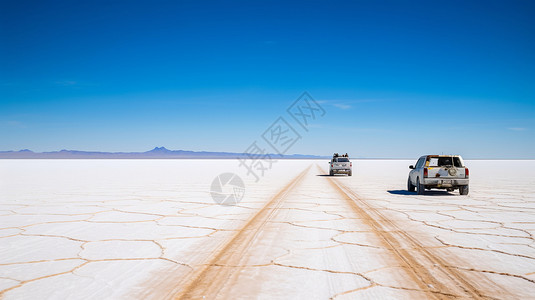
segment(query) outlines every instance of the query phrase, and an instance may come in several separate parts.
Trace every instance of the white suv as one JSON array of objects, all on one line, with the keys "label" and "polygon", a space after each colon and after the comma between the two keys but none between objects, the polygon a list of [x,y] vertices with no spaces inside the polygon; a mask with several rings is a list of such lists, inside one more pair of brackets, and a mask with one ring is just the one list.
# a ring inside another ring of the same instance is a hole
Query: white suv
[{"label": "white suv", "polygon": [[348,176],[352,176],[352,163],[349,159],[347,153],[343,155],[338,155],[338,153],[334,153],[333,157],[329,163],[330,166],[329,171],[329,175],[332,176],[335,174],[340,174],[338,173],[347,174]]},{"label": "white suv", "polygon": [[433,188],[444,189],[451,191],[458,189],[461,195],[467,195],[469,191],[469,170],[465,165],[460,155],[426,155],[419,158],[415,166],[408,166],[411,170],[409,174],[407,185],[409,191],[416,191],[420,195],[424,194],[425,190]]}]

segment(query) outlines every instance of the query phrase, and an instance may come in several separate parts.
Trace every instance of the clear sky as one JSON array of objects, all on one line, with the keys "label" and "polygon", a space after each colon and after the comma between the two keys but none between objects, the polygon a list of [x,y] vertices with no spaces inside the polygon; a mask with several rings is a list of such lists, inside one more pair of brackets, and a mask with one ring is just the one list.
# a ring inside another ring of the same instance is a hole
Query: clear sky
[{"label": "clear sky", "polygon": [[287,117],[286,108],[304,91],[308,91],[326,111],[289,151],[293,153],[328,155],[334,152],[347,152],[356,157],[416,157],[430,153],[457,153],[469,158],[535,158],[535,1],[226,1],[0,1],[0,150],[30,149],[36,151],[68,149],[108,151],[145,151],[159,145],[172,149],[242,152],[280,116]]}]

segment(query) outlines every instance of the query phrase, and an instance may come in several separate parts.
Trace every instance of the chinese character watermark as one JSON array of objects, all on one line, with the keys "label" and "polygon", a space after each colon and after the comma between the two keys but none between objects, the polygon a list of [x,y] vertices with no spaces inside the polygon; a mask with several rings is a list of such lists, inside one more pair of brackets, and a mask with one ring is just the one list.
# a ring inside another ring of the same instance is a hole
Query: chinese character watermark
[{"label": "chinese character watermark", "polygon": [[[273,165],[276,161],[272,156],[278,156],[283,158],[288,152],[302,137],[300,133],[287,120],[284,116],[279,116],[261,135],[261,140],[276,153],[272,154],[269,153],[265,146],[259,144],[257,139],[238,157],[239,163],[239,167],[244,167],[246,171],[246,176],[253,176],[257,183]],[[212,197],[216,203],[224,205],[235,205],[241,201],[245,192],[245,187],[240,177],[233,173],[223,173],[214,179],[211,188],[211,193]],[[311,97],[309,93],[305,92],[289,106],[286,111],[294,121],[302,127],[307,133],[312,122],[317,120],[325,115],[326,111]]]},{"label": "chinese character watermark", "polygon": [[282,117],[280,117],[262,134],[262,138],[280,155],[284,155],[301,137],[297,131]]},{"label": "chinese character watermark", "polygon": [[310,121],[316,120],[320,117],[324,116],[326,112],[306,91],[287,109],[288,114],[290,114],[295,121],[302,126],[305,131],[308,131],[308,126],[310,125]]},{"label": "chinese character watermark", "polygon": [[264,176],[265,171],[270,169],[275,161],[270,154],[266,153],[265,149],[258,147],[256,140],[246,149],[244,153],[244,157],[239,157],[240,167],[242,166],[246,168],[247,172],[247,176],[251,175],[255,177],[257,183],[261,177],[259,176]]}]

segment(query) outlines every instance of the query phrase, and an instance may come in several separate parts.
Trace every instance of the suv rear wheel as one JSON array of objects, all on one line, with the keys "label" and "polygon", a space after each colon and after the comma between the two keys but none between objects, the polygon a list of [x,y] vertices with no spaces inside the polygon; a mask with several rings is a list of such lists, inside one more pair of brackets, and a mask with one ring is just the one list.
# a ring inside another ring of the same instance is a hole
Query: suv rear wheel
[{"label": "suv rear wheel", "polygon": [[460,195],[468,195],[469,191],[469,186],[467,185],[463,186],[460,186],[459,189]]},{"label": "suv rear wheel", "polygon": [[415,187],[412,183],[410,179],[410,178],[409,176],[407,183],[407,188],[409,192],[413,192],[415,191]]},{"label": "suv rear wheel", "polygon": [[425,191],[425,187],[422,183],[421,185],[419,178],[417,178],[416,188],[417,190],[417,194],[419,195],[423,195]]}]

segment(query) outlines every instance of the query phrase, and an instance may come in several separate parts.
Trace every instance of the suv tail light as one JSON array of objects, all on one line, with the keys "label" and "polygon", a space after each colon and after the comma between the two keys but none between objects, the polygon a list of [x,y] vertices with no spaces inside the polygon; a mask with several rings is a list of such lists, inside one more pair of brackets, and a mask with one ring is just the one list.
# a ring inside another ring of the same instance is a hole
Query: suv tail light
[{"label": "suv tail light", "polygon": [[331,162],[331,167],[333,167],[333,164]]},{"label": "suv tail light", "polygon": [[352,167],[352,162],[350,162],[350,167]]},{"label": "suv tail light", "polygon": [[428,177],[428,169],[426,168],[424,168],[424,177]]},{"label": "suv tail light", "polygon": [[465,177],[468,178],[469,176],[469,169],[467,168],[465,168]]}]

